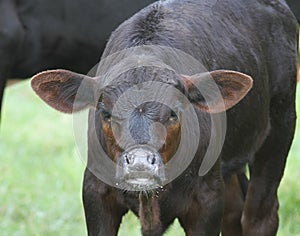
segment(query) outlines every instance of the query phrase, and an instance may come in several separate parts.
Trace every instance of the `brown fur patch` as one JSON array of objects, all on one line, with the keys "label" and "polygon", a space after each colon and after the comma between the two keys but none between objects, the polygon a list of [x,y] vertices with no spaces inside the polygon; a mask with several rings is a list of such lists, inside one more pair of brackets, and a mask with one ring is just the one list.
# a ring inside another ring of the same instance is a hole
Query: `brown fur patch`
[{"label": "brown fur patch", "polygon": [[108,153],[107,153],[114,162],[117,162],[117,158],[120,153],[122,153],[122,151],[117,142],[114,136],[114,134],[111,126],[111,122],[109,121],[104,121],[102,117],[102,128],[105,135],[105,139],[107,150]]},{"label": "brown fur patch", "polygon": [[161,149],[159,151],[162,156],[163,160],[165,164],[173,157],[176,152],[178,147],[180,143],[181,131],[181,127],[180,122],[177,122],[166,126],[167,134],[166,138],[165,143]]}]

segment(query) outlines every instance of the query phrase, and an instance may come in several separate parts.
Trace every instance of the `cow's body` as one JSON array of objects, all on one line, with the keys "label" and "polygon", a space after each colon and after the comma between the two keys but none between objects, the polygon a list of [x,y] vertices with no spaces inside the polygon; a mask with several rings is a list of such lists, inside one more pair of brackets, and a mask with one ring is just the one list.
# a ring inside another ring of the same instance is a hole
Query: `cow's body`
[{"label": "cow's body", "polygon": [[[228,125],[225,143],[219,159],[210,171],[203,177],[197,176],[209,134],[206,127],[210,127],[209,114],[200,107],[195,105],[202,135],[197,152],[190,166],[176,179],[164,187],[164,191],[159,192],[158,196],[147,197],[142,194],[138,195],[121,191],[102,182],[87,167],[83,190],[84,204],[89,235],[116,235],[122,216],[130,209],[141,218],[143,235],[162,235],[175,218],[178,218],[187,235],[219,235],[223,218],[222,231],[223,235],[275,235],[278,225],[277,202],[277,189],[284,170],[286,158],[293,136],[295,125],[295,94],[297,50],[297,23],[284,1],[248,0],[225,0],[214,2],[209,0],[197,1],[174,1],[157,2],[144,9],[122,24],[112,35],[104,52],[104,58],[126,48],[145,45],[156,45],[173,47],[191,55],[202,63],[209,72],[223,69],[237,71],[250,75],[253,79],[253,88],[243,100],[227,112]],[[63,76],[64,72],[54,72],[41,73],[33,81],[33,87],[43,99],[58,110],[70,112],[65,103],[55,99],[57,90],[51,94],[51,100],[47,95],[47,83],[52,77],[71,78]],[[121,77],[112,83],[118,91],[122,90],[122,80],[128,86],[150,80],[161,80],[166,83],[163,78],[151,78],[146,70],[135,70],[135,78]],[[112,153],[105,137],[110,140],[105,127],[96,121],[96,129],[99,134],[100,140],[108,153]],[[250,174],[249,187],[243,173],[246,164],[250,165]],[[104,89],[103,102],[107,103],[110,92]],[[53,101],[61,104],[57,106]],[[65,98],[70,97],[68,93]]]},{"label": "cow's body", "polygon": [[0,111],[4,87],[8,79],[18,79],[27,78],[42,70],[60,67],[61,68],[69,69],[83,73],[87,73],[99,60],[111,32],[122,22],[140,9],[153,1],[149,0],[129,0],[123,1],[95,0],[91,1],[77,0],[73,1],[63,0],[47,1],[49,0],[28,0],[24,1],[2,0],[0,3],[0,53],[1,57],[0,66]]}]

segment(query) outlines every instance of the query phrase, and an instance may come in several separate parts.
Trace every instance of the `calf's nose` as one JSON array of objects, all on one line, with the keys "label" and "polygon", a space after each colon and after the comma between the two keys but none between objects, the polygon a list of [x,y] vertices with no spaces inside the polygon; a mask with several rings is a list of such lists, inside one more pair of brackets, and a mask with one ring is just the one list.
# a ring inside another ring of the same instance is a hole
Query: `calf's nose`
[{"label": "calf's nose", "polygon": [[128,170],[133,171],[145,171],[149,170],[150,171],[159,168],[162,164],[161,158],[159,154],[155,151],[149,149],[143,148],[134,148],[133,150],[127,151],[123,153],[121,158],[123,162],[123,166],[128,168]]},{"label": "calf's nose", "polygon": [[130,184],[139,185],[145,185],[143,186],[150,185],[161,184],[165,179],[164,167],[163,160],[161,156],[157,151],[147,147],[143,146],[138,146],[140,147],[135,147],[125,151],[118,157],[117,166],[116,176],[117,180],[126,182]]}]

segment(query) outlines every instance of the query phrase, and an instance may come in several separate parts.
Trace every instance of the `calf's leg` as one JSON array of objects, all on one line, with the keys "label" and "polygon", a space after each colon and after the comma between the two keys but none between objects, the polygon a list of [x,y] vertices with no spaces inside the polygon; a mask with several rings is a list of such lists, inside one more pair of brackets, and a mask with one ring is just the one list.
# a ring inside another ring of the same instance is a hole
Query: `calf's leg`
[{"label": "calf's leg", "polygon": [[88,233],[89,236],[117,236],[118,231],[121,221],[122,217],[128,210],[123,206],[119,203],[117,192],[112,188],[103,183],[99,180],[86,168],[84,179],[83,190],[83,199],[86,221]]},{"label": "calf's leg", "polygon": [[273,97],[271,101],[270,119],[271,125],[271,129],[269,134],[259,151],[256,153],[254,161],[251,165],[250,177],[250,181],[247,192],[244,210],[242,218],[243,236],[272,236],[276,235],[278,224],[278,205],[277,190],[283,174],[289,149],[293,139],[295,124],[295,115],[294,92],[291,88],[288,94]]},{"label": "calf's leg", "polygon": [[225,236],[242,236],[242,231],[241,220],[244,204],[244,198],[245,196],[241,188],[241,186],[237,175],[235,174],[225,179],[225,205],[223,218],[222,225],[222,235]]}]

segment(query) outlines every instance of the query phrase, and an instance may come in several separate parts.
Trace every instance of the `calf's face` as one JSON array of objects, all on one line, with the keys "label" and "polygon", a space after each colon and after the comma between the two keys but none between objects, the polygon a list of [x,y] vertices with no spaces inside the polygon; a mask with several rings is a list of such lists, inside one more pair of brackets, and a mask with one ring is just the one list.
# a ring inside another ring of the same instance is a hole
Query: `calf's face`
[{"label": "calf's face", "polygon": [[[154,189],[162,185],[166,179],[164,166],[171,160],[180,145],[182,128],[181,118],[184,113],[186,103],[183,98],[192,103],[195,109],[201,112],[209,112],[213,113],[222,112],[230,108],[241,100],[252,87],[252,79],[248,76],[239,72],[227,71],[218,71],[192,76],[179,75],[172,71],[145,67],[141,67],[127,72],[114,79],[110,84],[104,87],[99,87],[103,78],[92,78],[63,70],[55,70],[43,72],[35,76],[32,80],[32,86],[36,93],[49,105],[62,112],[71,113],[90,107],[94,112],[94,124],[88,124],[96,129],[97,142],[101,144],[107,155],[115,164],[117,184],[124,189],[142,191],[146,189]],[[222,97],[211,97],[208,103],[197,89],[208,76],[216,83]],[[76,97],[80,86],[85,91],[82,96]]]},{"label": "calf's face", "polygon": [[[148,102],[135,107],[132,110],[127,116],[120,116],[112,115],[112,108],[107,108],[103,99],[100,103],[100,108],[95,111],[99,114],[95,120],[99,139],[104,147],[109,157],[117,164],[116,175],[120,187],[137,189],[144,186],[154,188],[162,184],[165,178],[164,169],[164,164],[168,162],[176,152],[180,139],[180,122],[177,114],[165,105],[154,102]],[[118,114],[123,114],[119,109]],[[133,103],[128,103],[128,106]]]},{"label": "calf's face", "polygon": [[[102,89],[95,113],[95,127],[97,130],[97,136],[109,157],[117,164],[116,175],[119,187],[133,190],[154,189],[162,185],[165,178],[164,166],[172,157],[176,153],[180,140],[181,125],[180,118],[181,110],[180,103],[171,102],[174,105],[170,105],[170,101],[175,101],[180,100],[177,93],[171,90],[184,86],[176,79],[176,74],[163,70],[153,73],[156,69],[150,68],[138,68],[127,72],[121,75],[113,81],[109,85]],[[172,79],[163,82],[161,78],[167,76]],[[134,78],[139,78],[139,80],[133,79]]]}]

